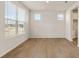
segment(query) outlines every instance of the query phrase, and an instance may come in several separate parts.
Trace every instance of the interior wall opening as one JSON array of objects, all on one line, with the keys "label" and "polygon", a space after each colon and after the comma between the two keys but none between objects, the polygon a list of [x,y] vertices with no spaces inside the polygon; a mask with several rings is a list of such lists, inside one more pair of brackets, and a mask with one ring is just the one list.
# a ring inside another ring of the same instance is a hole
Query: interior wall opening
[{"label": "interior wall opening", "polygon": [[71,18],[72,16],[72,36],[73,40],[72,38],[73,42],[72,41],[73,45],[77,46],[78,42],[78,8],[74,8],[72,11],[71,15],[72,13]]}]

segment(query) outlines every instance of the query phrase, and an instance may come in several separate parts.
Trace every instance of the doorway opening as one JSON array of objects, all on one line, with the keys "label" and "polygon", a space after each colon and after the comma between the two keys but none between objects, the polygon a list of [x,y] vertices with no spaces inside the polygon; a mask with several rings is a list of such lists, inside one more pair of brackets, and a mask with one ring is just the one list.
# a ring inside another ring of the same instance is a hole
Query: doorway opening
[{"label": "doorway opening", "polygon": [[72,41],[73,39],[72,44],[75,46],[77,46],[78,42],[78,8],[75,8],[73,9],[71,14],[73,15],[71,15],[72,21],[72,39],[73,37]]}]

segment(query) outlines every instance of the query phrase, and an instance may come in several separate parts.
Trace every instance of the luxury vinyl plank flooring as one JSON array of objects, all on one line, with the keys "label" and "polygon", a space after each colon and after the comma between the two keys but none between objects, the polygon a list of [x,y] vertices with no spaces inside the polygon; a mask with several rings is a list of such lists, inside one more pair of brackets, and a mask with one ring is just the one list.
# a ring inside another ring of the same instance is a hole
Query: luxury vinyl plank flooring
[{"label": "luxury vinyl plank flooring", "polygon": [[47,39],[43,38],[45,39],[40,38],[36,39],[37,38],[34,38],[30,39],[19,46],[10,52],[5,55],[5,56],[2,57],[5,58],[68,58],[72,57],[70,58],[79,57],[79,48],[71,46],[73,45],[71,43],[70,45],[70,41],[69,43],[66,39],[58,39],[54,38],[56,39],[52,38],[54,39],[50,38],[52,39],[45,38]]}]

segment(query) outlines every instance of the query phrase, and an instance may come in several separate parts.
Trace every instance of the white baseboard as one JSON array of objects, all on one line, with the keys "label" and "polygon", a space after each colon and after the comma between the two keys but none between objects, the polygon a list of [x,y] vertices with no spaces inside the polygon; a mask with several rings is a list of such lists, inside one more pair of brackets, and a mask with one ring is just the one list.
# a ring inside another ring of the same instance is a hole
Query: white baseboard
[{"label": "white baseboard", "polygon": [[32,38],[66,38],[64,36],[60,36],[50,37],[45,36],[47,37],[41,37],[43,36],[39,37],[29,37]]},{"label": "white baseboard", "polygon": [[73,40],[66,37],[65,37],[68,41],[72,42]]},{"label": "white baseboard", "polygon": [[1,58],[3,56],[15,48],[21,44],[25,41],[29,39],[30,38],[26,38],[28,39],[22,40],[17,44],[9,49],[5,51],[1,54],[0,55]]}]

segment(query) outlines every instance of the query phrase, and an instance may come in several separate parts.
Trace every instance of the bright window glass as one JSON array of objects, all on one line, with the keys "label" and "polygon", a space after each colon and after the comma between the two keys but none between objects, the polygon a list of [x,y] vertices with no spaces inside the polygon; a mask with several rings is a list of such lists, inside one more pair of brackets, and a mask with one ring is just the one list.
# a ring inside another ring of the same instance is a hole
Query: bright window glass
[{"label": "bright window glass", "polygon": [[21,34],[25,32],[25,25],[24,27],[25,23],[25,10],[24,10],[20,8],[18,8],[18,33]]},{"label": "bright window glass", "polygon": [[64,20],[64,15],[62,14],[58,14],[57,16],[57,20]]},{"label": "bright window glass", "polygon": [[41,15],[39,14],[34,14],[34,19],[37,20],[41,20]]},{"label": "bright window glass", "polygon": [[6,29],[5,27],[6,35],[7,36],[11,35],[12,36],[16,34],[16,7],[13,3],[9,2],[6,2],[5,5],[5,25]]},{"label": "bright window glass", "polygon": [[5,2],[5,35],[9,37],[11,37],[15,36],[19,34],[24,34],[25,32],[25,21],[26,17],[25,19],[26,15],[26,14],[25,10],[15,5],[14,3],[10,2]]}]

